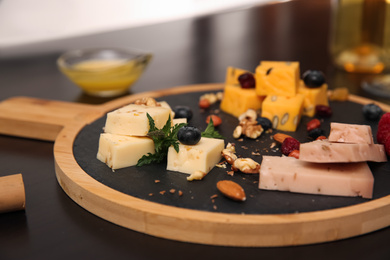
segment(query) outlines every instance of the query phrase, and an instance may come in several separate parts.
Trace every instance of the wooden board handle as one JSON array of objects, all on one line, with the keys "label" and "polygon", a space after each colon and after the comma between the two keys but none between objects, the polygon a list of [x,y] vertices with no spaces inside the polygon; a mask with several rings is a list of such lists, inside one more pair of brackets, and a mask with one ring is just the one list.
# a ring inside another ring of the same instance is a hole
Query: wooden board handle
[{"label": "wooden board handle", "polygon": [[8,176],[0,177],[0,213],[2,213],[20,210],[25,210],[25,192],[24,185],[22,177],[22,174],[15,174]]},{"label": "wooden board handle", "polygon": [[0,134],[11,135],[16,136],[43,140],[54,141],[64,126],[74,123],[88,123],[99,114],[102,114],[101,108],[95,105],[91,105],[67,102],[40,99],[25,97],[14,97],[1,102],[0,103]]}]

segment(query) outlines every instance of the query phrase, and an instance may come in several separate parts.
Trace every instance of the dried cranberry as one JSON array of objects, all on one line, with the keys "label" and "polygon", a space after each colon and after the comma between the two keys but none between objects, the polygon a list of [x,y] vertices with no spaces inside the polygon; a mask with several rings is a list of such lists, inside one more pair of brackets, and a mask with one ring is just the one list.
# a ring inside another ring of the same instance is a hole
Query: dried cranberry
[{"label": "dried cranberry", "polygon": [[242,88],[255,88],[256,84],[255,78],[254,77],[252,73],[243,73],[245,74],[241,74],[238,78],[238,80]]},{"label": "dried cranberry", "polygon": [[299,150],[300,146],[300,142],[294,138],[292,137],[287,137],[283,142],[281,148],[282,153],[287,156],[293,151],[295,150]]},{"label": "dried cranberry", "polygon": [[333,114],[331,107],[324,105],[317,105],[315,108],[316,112],[316,116],[317,115],[321,117],[328,117],[332,116],[332,112]]}]

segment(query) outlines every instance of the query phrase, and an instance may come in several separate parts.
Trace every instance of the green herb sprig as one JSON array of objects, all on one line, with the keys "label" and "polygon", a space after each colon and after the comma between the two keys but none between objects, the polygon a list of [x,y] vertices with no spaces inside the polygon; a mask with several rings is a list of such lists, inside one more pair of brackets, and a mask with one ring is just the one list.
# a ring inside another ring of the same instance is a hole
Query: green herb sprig
[{"label": "green herb sprig", "polygon": [[[165,125],[162,129],[158,129],[155,125],[153,118],[147,113],[149,123],[149,127],[148,136],[152,138],[155,148],[155,154],[149,153],[141,157],[137,162],[137,166],[141,166],[154,163],[159,163],[166,159],[168,152],[169,147],[173,146],[176,152],[179,152],[179,142],[177,138],[177,134],[180,128],[188,124],[185,123],[176,124],[172,127],[172,121],[170,115]],[[211,117],[208,125],[205,130],[201,134],[202,137],[216,138],[220,139],[224,139],[215,128]]]},{"label": "green herb sprig", "polygon": [[219,139],[224,139],[224,137],[215,129],[214,124],[211,116],[207,127],[206,128],[201,134],[202,137],[214,138]]},{"label": "green herb sprig", "polygon": [[170,115],[165,125],[164,125],[162,129],[158,129],[155,125],[153,118],[147,113],[147,115],[149,122],[149,129],[148,136],[152,138],[155,148],[155,154],[149,153],[141,157],[137,162],[137,166],[141,166],[153,163],[159,163],[166,159],[169,147],[173,146],[177,153],[179,150],[179,142],[177,138],[177,133],[181,127],[185,126],[186,123],[175,124],[174,126],[171,126],[172,122]]}]

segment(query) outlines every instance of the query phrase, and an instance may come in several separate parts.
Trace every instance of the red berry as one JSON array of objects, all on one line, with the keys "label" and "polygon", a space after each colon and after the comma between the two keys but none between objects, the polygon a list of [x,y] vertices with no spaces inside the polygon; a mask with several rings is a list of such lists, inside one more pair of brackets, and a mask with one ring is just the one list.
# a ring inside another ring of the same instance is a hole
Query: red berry
[{"label": "red berry", "polygon": [[255,88],[256,82],[254,77],[252,73],[243,73],[245,74],[241,74],[238,78],[238,80],[242,88]]},{"label": "red berry", "polygon": [[385,149],[387,155],[390,156],[390,136],[388,136],[388,137],[385,141],[384,145]]},{"label": "red berry", "polygon": [[385,144],[385,142],[390,133],[390,112],[386,113],[385,113],[381,118],[378,124],[377,137],[377,142],[380,144]]},{"label": "red berry", "polygon": [[316,116],[317,115],[321,117],[330,117],[332,115],[332,111],[331,107],[324,105],[317,105],[315,108],[316,112]]},{"label": "red berry", "polygon": [[283,142],[281,148],[282,153],[287,156],[293,151],[295,150],[299,150],[300,146],[300,142],[294,138],[290,137],[287,137]]}]

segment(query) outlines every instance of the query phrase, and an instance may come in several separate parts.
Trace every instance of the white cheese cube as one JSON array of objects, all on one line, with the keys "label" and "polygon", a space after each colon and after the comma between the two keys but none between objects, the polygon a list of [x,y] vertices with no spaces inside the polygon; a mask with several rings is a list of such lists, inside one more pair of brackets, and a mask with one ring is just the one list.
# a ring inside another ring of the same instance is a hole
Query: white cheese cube
[{"label": "white cheese cube", "polygon": [[135,136],[146,136],[149,130],[149,121],[147,116],[147,112],[153,119],[156,127],[160,129],[165,125],[171,113],[171,110],[165,107],[159,106],[149,106],[141,105],[131,104],[108,113],[104,130],[107,133]]},{"label": "white cheese cube", "polygon": [[221,153],[224,148],[224,140],[220,139],[206,138],[202,137],[200,141],[195,145],[187,145],[179,144],[179,152],[177,153],[173,147],[170,147],[168,151],[167,164],[167,170],[176,171],[184,173],[191,174],[197,171],[202,171],[208,173],[221,159]]},{"label": "white cheese cube", "polygon": [[177,125],[175,124],[187,123],[187,119],[185,118],[175,118],[177,119],[173,119],[172,122],[172,126]]},{"label": "white cheese cube", "polygon": [[137,137],[118,135],[107,133],[101,133],[99,141],[99,147],[97,155],[97,159],[107,164],[111,169],[117,169],[131,166],[136,165],[139,159],[144,155],[150,153],[154,154],[154,144],[153,140],[147,137]]},{"label": "white cheese cube", "polygon": [[291,157],[263,156],[263,160],[261,165],[259,179],[259,189],[286,191],[301,193],[330,195],[345,196],[360,196],[364,198],[372,198],[373,190],[374,178],[366,162],[355,163],[321,164],[304,162],[298,159]]},{"label": "white cheese cube", "polygon": [[171,118],[172,120],[175,116],[175,113],[171,108],[169,104],[165,101],[161,101],[157,103],[160,104],[161,107],[164,107],[169,109],[171,114]]}]

